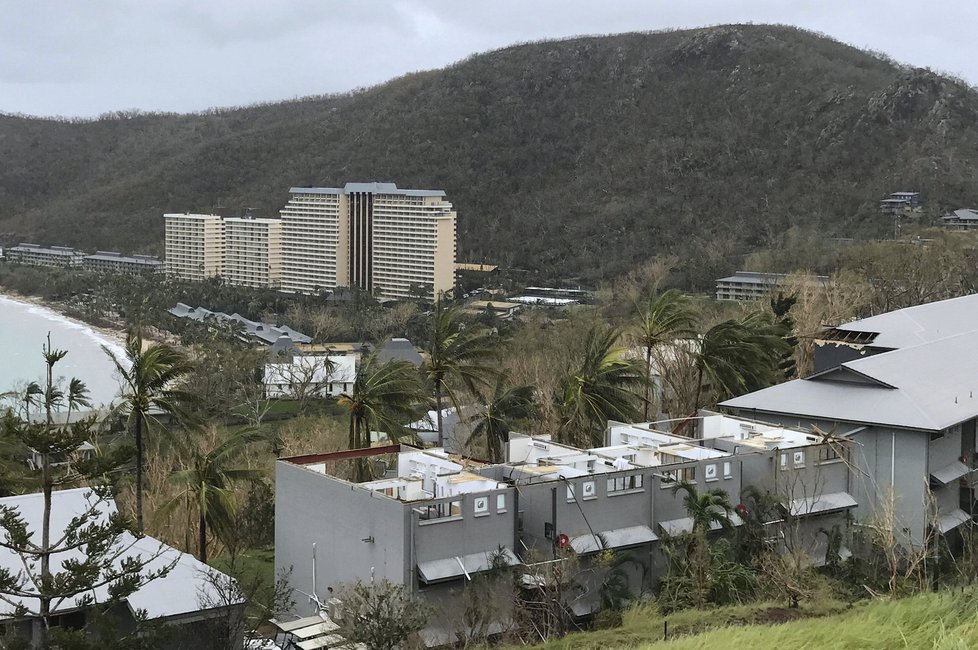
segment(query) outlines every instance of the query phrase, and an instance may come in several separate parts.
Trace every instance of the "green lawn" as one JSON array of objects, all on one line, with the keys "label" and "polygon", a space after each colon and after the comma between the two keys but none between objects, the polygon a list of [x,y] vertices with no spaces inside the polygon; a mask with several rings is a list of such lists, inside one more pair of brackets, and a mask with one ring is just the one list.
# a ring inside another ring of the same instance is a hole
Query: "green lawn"
[{"label": "green lawn", "polygon": [[635,648],[654,640],[661,640],[667,627],[670,638],[705,632],[719,627],[740,626],[765,622],[824,616],[845,611],[848,607],[844,602],[832,600],[813,604],[804,602],[798,609],[786,609],[783,604],[767,603],[756,603],[702,610],[685,610],[663,615],[652,605],[639,605],[625,612],[619,627],[570,634],[563,638],[544,645],[547,650],[593,650],[617,648]]},{"label": "green lawn", "polygon": [[[650,607],[639,607],[625,613],[622,627],[569,635],[563,639],[546,645],[547,649],[585,650],[611,648],[633,648],[639,650],[714,650],[733,647],[739,650],[812,649],[840,650],[905,648],[962,649],[978,647],[978,590],[967,589],[963,591],[934,593],[896,600],[865,601],[849,606],[839,602],[791,609],[769,604],[687,611],[663,616]],[[663,622],[668,622],[669,640],[663,641]]]}]

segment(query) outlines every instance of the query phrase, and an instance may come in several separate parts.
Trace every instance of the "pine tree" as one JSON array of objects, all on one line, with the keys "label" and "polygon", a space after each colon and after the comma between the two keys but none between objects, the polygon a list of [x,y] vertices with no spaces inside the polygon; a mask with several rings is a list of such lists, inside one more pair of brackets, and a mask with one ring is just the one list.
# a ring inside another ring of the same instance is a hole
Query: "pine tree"
[{"label": "pine tree", "polygon": [[[123,600],[152,580],[165,576],[173,566],[159,560],[165,546],[145,556],[132,552],[137,538],[129,533],[129,522],[113,505],[106,473],[128,459],[126,453],[108,453],[87,461],[77,457],[76,450],[93,436],[94,418],[79,418],[79,409],[90,405],[84,383],[71,378],[65,390],[55,382],[54,368],[68,353],[51,347],[50,337],[43,351],[46,367],[46,382],[39,392],[35,383],[22,396],[26,405],[22,417],[8,410],[1,421],[4,437],[23,443],[39,461],[35,479],[43,500],[40,521],[12,505],[0,505],[0,548],[16,557],[17,568],[0,567],[0,600],[15,611],[18,618],[33,618],[33,647],[44,649],[52,646],[52,621],[62,609],[103,608]],[[91,490],[84,494],[84,503],[64,527],[52,525],[54,505],[58,488],[86,486]],[[96,593],[104,599],[96,604]],[[37,408],[32,416],[30,404]]]}]

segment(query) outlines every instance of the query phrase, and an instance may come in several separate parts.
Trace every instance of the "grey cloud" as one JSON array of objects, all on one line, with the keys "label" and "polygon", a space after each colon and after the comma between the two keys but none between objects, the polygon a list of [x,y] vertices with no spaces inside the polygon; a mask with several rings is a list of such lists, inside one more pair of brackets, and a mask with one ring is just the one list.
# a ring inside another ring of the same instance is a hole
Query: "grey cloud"
[{"label": "grey cloud", "polygon": [[978,3],[943,1],[924,3],[908,0],[739,0],[733,3],[716,0],[607,0],[205,0],[104,0],[84,3],[70,0],[0,0],[0,111],[89,116],[116,109],[187,111],[334,92],[375,84],[407,72],[443,66],[475,53],[523,41],[579,35],[678,28],[730,22],[785,23],[820,31],[845,42],[884,51],[898,60],[936,68],[978,82],[978,46],[969,32],[978,21]]}]

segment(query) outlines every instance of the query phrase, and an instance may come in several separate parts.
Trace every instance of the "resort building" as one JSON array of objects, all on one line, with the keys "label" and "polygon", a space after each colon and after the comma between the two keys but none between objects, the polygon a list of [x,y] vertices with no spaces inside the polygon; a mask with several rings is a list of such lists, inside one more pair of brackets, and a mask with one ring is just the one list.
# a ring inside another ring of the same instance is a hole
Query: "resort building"
[{"label": "resort building", "polygon": [[81,266],[85,253],[79,250],[67,247],[59,246],[46,247],[31,243],[22,243],[6,250],[6,258],[10,261],[28,265],[67,268]]},{"label": "resort building", "polygon": [[[784,280],[787,276],[783,274],[755,272],[751,271],[736,271],[734,275],[718,279],[716,283],[716,300],[752,301],[767,298]],[[821,286],[827,286],[831,281],[828,276],[815,276],[813,282]]]},{"label": "resort building", "polygon": [[281,212],[283,228],[282,290],[309,293],[346,286],[356,287],[387,298],[408,298],[421,295],[431,299],[454,288],[456,214],[442,190],[401,190],[392,183],[348,183],[342,188],[292,187],[291,199]]},{"label": "resort building", "polygon": [[84,256],[82,264],[83,268],[90,271],[132,275],[162,273],[163,269],[163,263],[157,256],[135,255],[127,256],[118,252],[104,251],[98,251],[94,254]]},{"label": "resort building", "polygon": [[[508,566],[524,589],[542,588],[553,563],[577,558],[566,566],[578,573],[579,585],[563,606],[576,617],[588,616],[600,608],[601,586],[609,569],[594,561],[605,549],[626,552],[639,561],[621,568],[623,585],[634,595],[647,592],[665,569],[664,540],[693,530],[693,522],[675,485],[682,483],[700,491],[721,489],[737,504],[748,485],[776,496],[781,506],[774,518],[763,520],[764,534],[773,546],[805,554],[816,566],[849,554],[845,539],[848,513],[857,505],[851,493],[847,445],[804,430],[707,413],[700,417],[692,438],[657,429],[654,423],[632,424],[609,423],[603,447],[580,449],[555,442],[547,436],[511,436],[503,463],[490,464],[435,450],[396,445],[280,459],[276,465],[275,569],[302,568],[289,574],[290,584],[299,595],[291,615],[314,616],[342,584],[370,577],[395,581],[435,607],[423,636],[429,645],[441,645],[459,637],[464,617],[451,615],[464,585],[493,569]],[[372,475],[362,482],[343,478],[354,460]],[[748,508],[742,505],[727,515],[732,526],[745,525]],[[825,531],[838,530],[844,541],[836,551],[830,551]]]},{"label": "resort building", "polygon": [[216,215],[186,214],[164,214],[165,228],[165,269],[168,277],[196,281],[223,275],[224,245],[224,227],[222,218]]},{"label": "resort building", "polygon": [[945,535],[971,521],[976,509],[978,478],[976,448],[976,422],[978,418],[978,379],[973,371],[978,362],[978,327],[973,316],[978,312],[978,294],[898,310],[829,328],[820,334],[815,351],[816,374],[725,401],[719,405],[730,413],[793,426],[809,427],[854,443],[852,461],[860,477],[852,492],[860,504],[855,516],[866,520],[882,513],[893,517],[908,544],[918,547],[937,533]]},{"label": "resort building", "polygon": [[879,205],[881,213],[888,216],[898,216],[913,211],[918,211],[921,207],[923,203],[920,192],[906,191],[891,193],[887,198],[882,200]]},{"label": "resort building", "polygon": [[978,210],[966,208],[955,210],[945,215],[941,219],[941,223],[943,227],[949,230],[968,230],[978,228]]},{"label": "resort building", "polygon": [[282,222],[278,219],[241,217],[223,219],[224,253],[223,279],[230,285],[261,288],[279,288],[282,271]]},{"label": "resort building", "polygon": [[241,340],[245,341],[256,340],[264,344],[287,349],[296,344],[311,344],[312,338],[285,325],[248,320],[237,313],[229,315],[222,312],[214,312],[202,307],[195,308],[183,303],[178,303],[167,311],[176,318],[192,320],[204,324],[218,325],[234,329]]}]

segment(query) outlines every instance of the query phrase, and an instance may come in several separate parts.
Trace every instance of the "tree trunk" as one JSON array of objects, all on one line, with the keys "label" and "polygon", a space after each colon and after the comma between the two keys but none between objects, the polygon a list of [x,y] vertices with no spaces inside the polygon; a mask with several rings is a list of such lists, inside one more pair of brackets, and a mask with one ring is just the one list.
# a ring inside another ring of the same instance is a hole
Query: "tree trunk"
[{"label": "tree trunk", "polygon": [[207,532],[205,511],[202,503],[200,507],[199,518],[200,535],[199,542],[199,558],[202,563],[207,564]]},{"label": "tree trunk", "polygon": [[141,414],[137,414],[135,425],[136,463],[136,482],[135,489],[136,511],[136,520],[137,532],[141,534],[144,532],[143,507],[143,453],[142,419]]},{"label": "tree trunk", "polygon": [[443,429],[442,406],[442,380],[436,376],[435,381],[435,390],[436,414],[438,437],[438,446],[444,448],[445,442]]},{"label": "tree trunk", "polygon": [[646,366],[645,389],[644,412],[644,421],[649,422],[649,415],[652,385],[652,378],[651,359],[652,355],[651,350],[651,344],[646,340]]},{"label": "tree trunk", "polygon": [[50,578],[50,534],[53,482],[51,476],[50,460],[49,455],[45,453],[42,457],[42,476],[43,510],[42,516],[40,566],[39,611],[40,625],[36,626],[35,647],[45,650],[48,648],[48,637],[51,600],[47,585]]},{"label": "tree trunk", "polygon": [[701,365],[697,369],[697,376],[695,397],[691,416],[695,416],[698,412],[700,402],[702,387],[703,370]]}]

